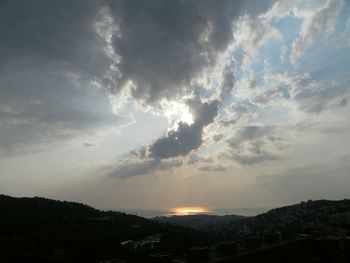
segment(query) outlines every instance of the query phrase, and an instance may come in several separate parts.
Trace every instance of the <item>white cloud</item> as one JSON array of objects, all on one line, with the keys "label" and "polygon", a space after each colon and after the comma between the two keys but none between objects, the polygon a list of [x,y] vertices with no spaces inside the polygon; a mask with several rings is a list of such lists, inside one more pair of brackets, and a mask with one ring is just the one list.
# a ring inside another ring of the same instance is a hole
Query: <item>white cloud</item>
[{"label": "white cloud", "polygon": [[[348,83],[343,81],[327,80],[313,80],[310,75],[306,73],[301,75],[284,73],[282,74],[266,74],[264,77],[267,84],[273,83],[273,87],[256,97],[257,102],[268,104],[274,101],[276,102],[276,95],[280,95],[280,98],[290,102],[289,106],[295,106],[297,109],[299,114],[318,114],[336,105],[340,106],[346,106],[346,103],[341,103],[349,94]],[[274,96],[270,95],[272,91]],[[277,93],[272,90],[279,91]]]},{"label": "white cloud", "polygon": [[271,38],[275,38],[280,39],[281,35],[279,31],[267,20],[261,17],[255,19],[247,15],[244,15],[238,20],[236,25],[236,29],[234,33],[234,38],[236,42],[236,47],[242,47],[244,51],[243,65],[247,70],[253,59],[258,55],[259,49],[265,42]]},{"label": "white cloud", "polygon": [[310,16],[304,18],[298,38],[292,43],[291,61],[295,66],[298,61],[312,45],[316,38],[320,36],[324,39],[327,39],[334,32],[338,16],[344,4],[344,0],[328,0],[322,8],[315,12]]},{"label": "white cloud", "polygon": [[266,13],[261,15],[260,18],[268,20],[272,20],[284,18],[286,16],[293,14],[295,9],[300,0],[296,0],[292,1],[288,0],[280,0],[282,1],[277,1]]}]

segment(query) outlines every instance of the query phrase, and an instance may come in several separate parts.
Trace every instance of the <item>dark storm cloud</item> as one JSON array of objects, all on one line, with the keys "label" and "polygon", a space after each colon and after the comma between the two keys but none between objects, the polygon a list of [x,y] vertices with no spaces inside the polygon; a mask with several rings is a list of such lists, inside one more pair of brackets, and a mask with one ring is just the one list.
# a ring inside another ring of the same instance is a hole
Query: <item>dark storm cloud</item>
[{"label": "dark storm cloud", "polygon": [[182,123],[180,122],[177,130],[170,131],[165,137],[160,138],[150,147],[151,157],[158,159],[164,159],[179,156],[185,156],[193,150],[199,148],[202,142],[202,128],[198,125],[189,125],[186,123]]},{"label": "dark storm cloud", "polygon": [[111,63],[103,50],[104,40],[97,34],[94,26],[100,9],[97,1],[87,0],[70,1],[66,0],[60,1],[47,1],[43,0],[27,1],[10,0],[0,2],[0,64],[1,94],[0,99],[1,105],[20,104],[24,100],[41,100],[58,102],[71,97],[78,99],[82,92],[77,89],[71,89],[72,85],[68,81],[90,80],[101,76]]},{"label": "dark storm cloud", "polygon": [[125,123],[125,119],[112,113],[110,108],[106,92],[97,89],[91,84],[92,80],[103,82],[103,77],[112,62],[104,52],[105,40],[96,33],[96,23],[100,18],[102,2],[92,0],[82,1],[46,1],[42,0],[28,1],[11,0],[0,2],[0,111],[0,155],[11,155],[43,150],[53,147],[59,147],[66,144],[66,142],[83,134],[92,134],[100,129],[104,129]]},{"label": "dark storm cloud", "polygon": [[[224,50],[233,38],[232,30],[234,21],[248,5],[254,9],[256,5],[250,5],[254,1],[236,1],[224,0],[220,1],[202,0],[150,1],[142,1],[127,0],[111,2],[111,11],[119,27],[119,32],[113,36],[113,43],[116,53],[120,56],[120,60],[117,64],[118,71],[117,84],[114,91],[120,91],[130,80],[132,84],[132,97],[153,103],[161,98],[174,99],[174,96],[181,95],[190,86],[190,82],[206,67],[213,65],[219,53]],[[225,90],[233,86],[231,74],[227,74],[225,80]],[[259,0],[260,11],[267,6],[261,5]],[[259,10],[254,10],[256,14]]]},{"label": "dark storm cloud", "polygon": [[[268,5],[263,7],[251,4],[255,1],[206,1],[192,0],[164,1],[122,1],[70,0],[54,1],[39,0],[29,1],[5,0],[0,2],[0,87],[1,91],[0,102],[1,150],[8,153],[18,153],[31,150],[31,148],[44,149],[50,144],[62,145],[68,140],[87,133],[94,133],[98,130],[125,123],[125,118],[116,115],[110,110],[106,87],[111,88],[114,93],[121,91],[127,82],[131,81],[133,99],[145,102],[154,102],[164,98],[175,99],[187,89],[187,95],[192,93],[191,83],[203,69],[214,64],[218,54],[223,51],[232,40],[232,25],[240,13],[252,8],[254,15],[264,11]],[[193,125],[180,124],[179,129],[156,141],[151,148],[152,158],[164,158],[185,155],[202,144],[202,130],[217,114],[216,110],[208,105],[207,112],[201,112]],[[223,90],[232,88],[234,81],[231,67],[226,70]],[[108,35],[103,35],[99,30],[99,25],[108,31]],[[110,54],[113,50],[119,56],[119,60]],[[163,145],[169,145],[169,151],[165,154]],[[118,30],[109,27],[118,26]]]},{"label": "dark storm cloud", "polygon": [[0,35],[1,41],[0,48],[1,66],[14,67],[28,66],[29,67],[37,67],[43,69],[47,67],[61,68],[68,71],[83,72],[86,74],[96,74],[109,65],[107,57],[101,48],[103,41],[95,32],[94,24],[97,18],[101,5],[99,1],[89,0],[83,0],[71,1],[67,0],[57,1],[36,0],[32,1],[5,0],[0,2]]},{"label": "dark storm cloud", "polygon": [[218,113],[218,101],[213,101],[209,103],[204,103],[198,107],[192,107],[195,109],[194,113],[195,119],[194,123],[190,125],[189,124],[180,122],[177,129],[171,131],[165,136],[155,141],[149,148],[150,152],[150,157],[157,159],[165,159],[180,156],[184,156],[188,154],[193,150],[198,149],[201,145],[203,140],[202,137],[203,129],[208,125],[213,122]]},{"label": "dark storm cloud", "polygon": [[119,2],[111,8],[119,19],[120,35],[113,38],[113,45],[117,54],[122,58],[117,68],[120,72],[117,89],[122,88],[130,79],[134,86],[132,90],[133,97],[151,102],[164,97],[170,99],[175,95],[180,94],[185,86],[189,85],[191,80],[205,67],[213,63],[216,57],[217,52],[224,50],[227,45],[232,38],[232,18],[240,3],[234,4],[230,1],[132,1],[128,0]]}]

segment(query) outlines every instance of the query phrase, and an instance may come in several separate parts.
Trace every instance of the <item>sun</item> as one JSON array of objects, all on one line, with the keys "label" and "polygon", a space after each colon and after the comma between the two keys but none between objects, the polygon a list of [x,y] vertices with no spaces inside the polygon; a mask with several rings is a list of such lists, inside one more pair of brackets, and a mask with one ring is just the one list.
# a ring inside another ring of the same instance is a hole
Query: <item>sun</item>
[{"label": "sun", "polygon": [[194,120],[193,122],[193,117],[191,113],[188,111],[183,111],[181,114],[180,121],[188,124],[189,125],[193,124]]},{"label": "sun", "polygon": [[176,122],[176,123],[180,122],[185,123],[189,125],[193,124],[194,120],[193,116],[188,105],[185,104],[181,102],[178,102],[174,101],[170,102],[166,101],[167,102],[162,102],[161,104],[163,111],[163,115],[171,122]]},{"label": "sun", "polygon": [[204,207],[176,207],[178,208],[174,208],[170,211],[173,213],[180,216],[186,215],[190,215],[201,214],[210,212],[210,210],[208,208]]}]

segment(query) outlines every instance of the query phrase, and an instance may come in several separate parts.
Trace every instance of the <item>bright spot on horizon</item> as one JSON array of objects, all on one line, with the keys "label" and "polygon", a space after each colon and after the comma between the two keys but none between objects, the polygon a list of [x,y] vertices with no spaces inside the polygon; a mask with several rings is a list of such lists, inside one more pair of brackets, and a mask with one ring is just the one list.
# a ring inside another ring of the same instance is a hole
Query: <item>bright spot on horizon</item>
[{"label": "bright spot on horizon", "polygon": [[179,207],[171,209],[171,212],[177,215],[183,216],[181,215],[190,215],[201,214],[210,212],[210,210],[208,208],[204,207]]}]

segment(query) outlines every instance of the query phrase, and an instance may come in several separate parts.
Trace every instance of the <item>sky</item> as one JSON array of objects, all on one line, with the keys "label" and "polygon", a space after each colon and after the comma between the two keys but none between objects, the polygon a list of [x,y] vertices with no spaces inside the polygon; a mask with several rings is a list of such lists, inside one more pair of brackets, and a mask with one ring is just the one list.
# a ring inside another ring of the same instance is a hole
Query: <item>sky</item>
[{"label": "sky", "polygon": [[205,207],[209,209],[274,207],[312,199],[349,199],[350,172],[350,0],[282,0],[276,1],[244,0],[152,0],[148,1],[124,0],[59,0],[36,0],[30,1],[2,0],[0,7],[0,193],[16,196],[38,196],[82,202],[101,209],[169,209],[175,207]]}]

